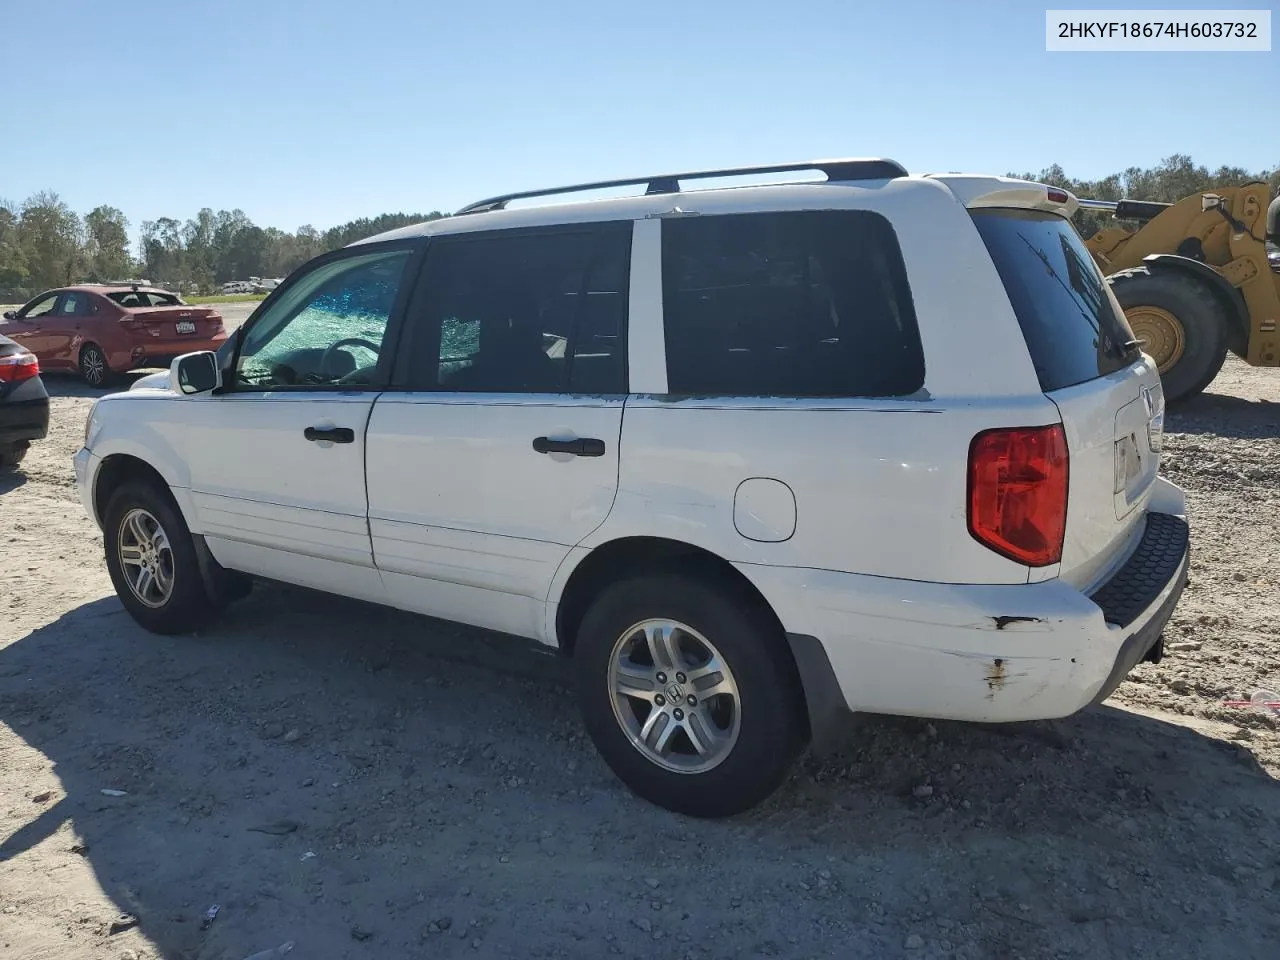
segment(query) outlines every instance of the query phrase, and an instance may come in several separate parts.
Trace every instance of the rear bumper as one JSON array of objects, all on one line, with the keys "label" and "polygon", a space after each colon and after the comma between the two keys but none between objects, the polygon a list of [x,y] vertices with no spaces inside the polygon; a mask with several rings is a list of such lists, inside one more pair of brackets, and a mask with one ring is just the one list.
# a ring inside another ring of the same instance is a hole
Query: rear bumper
[{"label": "rear bumper", "polygon": [[211,338],[197,337],[133,344],[109,352],[108,361],[113,371],[122,372],[138,369],[156,367],[169,367],[175,358],[187,353],[209,350],[214,351],[220,348],[227,338],[227,333]]},{"label": "rear bumper", "polygon": [[1110,696],[1132,669],[1143,660],[1159,660],[1163,655],[1162,633],[1185,589],[1189,564],[1189,529],[1184,518],[1165,514],[1148,514],[1146,530],[1138,547],[1117,573],[1091,595],[1091,599],[1098,604],[1108,625],[1118,626],[1127,633],[1106,680],[1091,702],[1098,703]]},{"label": "rear bumper", "polygon": [[983,722],[1007,722],[1065,717],[1109,696],[1138,661],[1161,654],[1159,640],[1187,581],[1189,536],[1184,517],[1149,513],[1144,534],[1129,560],[1100,588],[1088,596],[1061,580],[1005,586],[934,584],[820,571],[738,565],[774,606],[786,629],[804,680],[813,724],[824,723],[836,712],[864,712]]},{"label": "rear bumper", "polygon": [[47,397],[20,401],[0,401],[0,446],[8,446],[12,444],[41,440],[47,436],[49,420],[49,401]]}]

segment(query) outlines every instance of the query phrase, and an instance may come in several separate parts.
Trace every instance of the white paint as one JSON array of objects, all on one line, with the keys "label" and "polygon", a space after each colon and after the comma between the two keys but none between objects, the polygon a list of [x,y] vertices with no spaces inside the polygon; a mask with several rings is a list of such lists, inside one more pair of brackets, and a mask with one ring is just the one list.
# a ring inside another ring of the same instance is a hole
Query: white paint
[{"label": "white paint", "polygon": [[[368,467],[369,519],[374,555],[387,583],[389,601],[400,608],[439,616],[446,610],[454,620],[554,642],[541,634],[542,610],[552,577],[569,550],[604,522],[615,496],[623,399],[550,395],[405,393],[383,395],[375,406],[369,428]],[[537,453],[531,443],[542,436],[558,439],[593,438],[605,441],[606,453],[601,458]]]},{"label": "white paint", "polygon": [[[823,642],[851,708],[978,721],[1063,716],[1085,705],[1103,683],[1122,639],[1084,594],[1131,553],[1147,510],[1186,513],[1181,491],[1156,477],[1154,456],[1118,510],[1113,488],[1113,440],[1131,426],[1132,401],[1158,379],[1150,362],[1047,397],[1041,392],[1012,307],[965,207],[995,203],[1050,208],[1043,186],[1000,178],[947,176],[845,184],[808,184],[692,191],[678,196],[682,215],[819,209],[869,209],[891,219],[903,252],[927,362],[924,390],[898,400],[667,399],[659,215],[672,209],[671,196],[563,204],[450,218],[394,234],[415,237],[554,223],[633,220],[628,342],[629,397],[406,392],[178,396],[155,382],[98,401],[75,466],[82,499],[90,513],[101,464],[110,455],[134,455],[155,467],[168,483],[193,531],[205,535],[219,562],[236,569],[556,644],[555,617],[567,582],[593,550],[626,537],[661,537],[700,547],[735,565],[759,588],[788,631],[813,635]],[[968,535],[965,517],[968,444],[981,429],[1065,422],[1072,461],[1067,538],[1062,565],[1034,571],[992,552]],[[533,439],[603,439],[604,457],[537,453]],[[310,443],[302,432],[311,425],[350,426],[353,444]],[[1033,617],[996,631],[993,617]],[[985,677],[997,658],[1004,672],[994,687]]]}]

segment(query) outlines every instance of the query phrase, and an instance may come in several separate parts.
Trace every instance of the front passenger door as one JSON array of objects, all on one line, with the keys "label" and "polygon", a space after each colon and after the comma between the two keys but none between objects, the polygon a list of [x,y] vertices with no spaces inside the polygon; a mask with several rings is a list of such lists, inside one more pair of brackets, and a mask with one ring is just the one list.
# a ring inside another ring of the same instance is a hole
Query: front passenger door
[{"label": "front passenger door", "polygon": [[366,520],[365,429],[374,400],[385,381],[390,343],[387,333],[397,313],[403,281],[418,245],[394,242],[348,248],[317,260],[294,276],[247,326],[238,344],[227,386],[216,394],[191,398],[183,418],[197,523],[215,557],[228,568],[374,601],[382,599],[382,584],[374,567]]},{"label": "front passenger door", "polygon": [[49,364],[49,346],[52,341],[52,329],[51,325],[55,318],[55,310],[60,294],[55,291],[31,302],[18,311],[14,320],[8,322],[0,332],[36,355],[42,364]]}]

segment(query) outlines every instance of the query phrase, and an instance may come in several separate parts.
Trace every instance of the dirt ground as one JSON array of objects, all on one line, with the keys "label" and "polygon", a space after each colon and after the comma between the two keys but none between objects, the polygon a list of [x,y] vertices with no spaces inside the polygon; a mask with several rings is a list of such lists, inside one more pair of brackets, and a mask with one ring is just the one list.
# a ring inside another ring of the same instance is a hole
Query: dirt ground
[{"label": "dirt ground", "polygon": [[803,762],[785,788],[759,811],[715,824],[676,817],[632,798],[585,742],[562,664],[474,631],[283,587],[261,587],[210,634],[164,641],[137,629],[111,594],[98,534],[77,503],[70,458],[79,443],[90,396],[68,380],[49,380],[57,397],[51,438],[34,448],[23,473],[0,482],[0,957],[27,960],[236,960],[292,942],[291,959],[730,957],[1275,958],[1280,935],[1276,893],[1280,888],[1280,738],[1275,720],[1222,702],[1279,686],[1280,371],[1252,371],[1232,361],[1208,394],[1169,418],[1168,476],[1188,488],[1194,533],[1193,579],[1168,633],[1168,659],[1140,667],[1108,704],[1064,721],[997,728],[872,718],[851,724],[841,756]]}]

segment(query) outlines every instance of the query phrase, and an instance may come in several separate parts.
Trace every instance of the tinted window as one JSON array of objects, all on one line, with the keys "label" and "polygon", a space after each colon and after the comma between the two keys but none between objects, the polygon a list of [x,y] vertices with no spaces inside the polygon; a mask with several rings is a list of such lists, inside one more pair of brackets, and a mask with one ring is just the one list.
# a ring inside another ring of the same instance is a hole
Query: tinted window
[{"label": "tinted window", "polygon": [[1135,338],[1077,232],[1066,219],[1044,211],[996,209],[973,211],[973,219],[991,255],[1016,314],[1043,391],[1047,392],[1078,384],[1118,370],[1137,356],[1123,346]]},{"label": "tinted window", "polygon": [[413,325],[420,332],[410,381],[415,388],[465,392],[565,393],[626,393],[625,342],[631,224],[596,225],[575,231],[448,236],[431,240],[424,271],[422,304]]},{"label": "tinted window", "polygon": [[361,385],[371,382],[381,352],[383,338],[398,293],[403,272],[412,250],[401,249],[345,256],[322,264],[303,274],[245,333],[237,367],[238,382],[243,386],[279,388],[288,386]]},{"label": "tinted window", "polygon": [[60,315],[69,316],[82,315],[87,313],[86,305],[87,295],[79,292],[66,292],[60,301],[57,310]]},{"label": "tinted window", "polygon": [[913,393],[923,385],[924,365],[912,302],[896,237],[887,219],[867,211],[827,211],[694,217],[663,221],[663,291],[669,389],[672,394],[813,397],[899,396]]},{"label": "tinted window", "polygon": [[123,306],[133,308],[153,306],[157,307],[183,305],[183,301],[177,295],[153,291],[115,291],[105,295],[110,299]]}]

